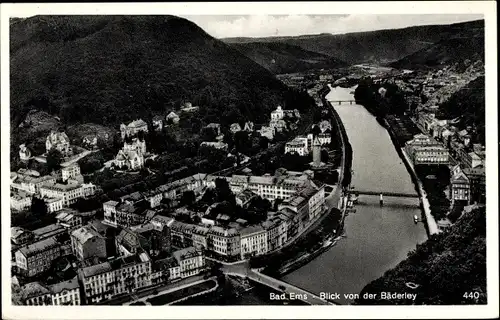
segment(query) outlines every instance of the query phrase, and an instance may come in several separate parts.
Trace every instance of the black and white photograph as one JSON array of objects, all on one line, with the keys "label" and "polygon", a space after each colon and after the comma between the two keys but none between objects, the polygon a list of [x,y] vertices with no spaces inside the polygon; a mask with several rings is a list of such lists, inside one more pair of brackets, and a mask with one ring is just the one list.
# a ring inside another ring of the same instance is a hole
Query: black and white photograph
[{"label": "black and white photograph", "polygon": [[[412,306],[426,312],[433,306],[459,306],[469,308],[452,314],[498,317],[498,175],[496,2],[480,1],[458,3],[377,3],[338,4],[304,3],[238,3],[114,4],[46,4],[2,5],[2,302],[5,319],[185,318],[204,307],[190,318],[293,317],[384,317],[386,311],[356,311],[358,306],[383,306],[401,316],[414,317]],[[449,310],[427,315],[438,318],[451,315]]]}]

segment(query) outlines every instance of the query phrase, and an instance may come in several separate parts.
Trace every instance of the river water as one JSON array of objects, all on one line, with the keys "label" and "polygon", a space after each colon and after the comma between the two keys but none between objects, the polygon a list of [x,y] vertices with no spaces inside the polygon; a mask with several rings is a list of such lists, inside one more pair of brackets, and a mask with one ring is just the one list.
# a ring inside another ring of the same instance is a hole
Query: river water
[{"label": "river water", "polygon": [[[345,238],[339,240],[335,246],[304,266],[285,276],[283,280],[315,293],[339,293],[341,298],[335,301],[342,304],[352,303],[353,297],[345,297],[344,294],[358,294],[366,284],[382,275],[386,271],[395,266],[406,257],[409,251],[415,249],[417,243],[424,242],[427,238],[423,223],[414,224],[413,215],[421,215],[418,198],[408,198],[384,197],[384,206],[380,207],[379,196],[360,195],[355,214],[350,212],[345,221]],[[352,186],[359,190],[380,191],[404,193],[416,193],[410,175],[395,149],[388,133],[363,106],[354,104],[333,104],[345,127],[353,152],[352,170],[353,168]],[[353,99],[352,89],[336,87],[332,89],[326,99],[331,100],[342,100]]]}]

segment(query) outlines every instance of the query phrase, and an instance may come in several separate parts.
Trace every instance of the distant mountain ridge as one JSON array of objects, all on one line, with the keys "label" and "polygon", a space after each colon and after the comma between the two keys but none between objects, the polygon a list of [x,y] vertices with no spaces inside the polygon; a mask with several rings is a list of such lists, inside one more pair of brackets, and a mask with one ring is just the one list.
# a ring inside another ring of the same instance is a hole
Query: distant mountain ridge
[{"label": "distant mountain ridge", "polygon": [[404,28],[342,34],[324,34],[293,37],[247,38],[226,38],[221,40],[230,43],[279,42],[298,46],[306,50],[323,54],[353,64],[370,62],[377,63],[388,63],[396,61],[443,40],[455,37],[463,37],[467,38],[478,37],[484,37],[484,20],[471,21],[446,25],[433,25],[417,26]]},{"label": "distant mountain ridge", "polygon": [[237,43],[231,44],[231,46],[270,71],[276,74],[290,73],[310,70],[313,69],[329,69],[348,66],[347,63],[333,57],[318,53],[305,50],[298,46],[292,45],[286,43],[274,42],[267,43],[263,42],[256,42],[254,43]]}]

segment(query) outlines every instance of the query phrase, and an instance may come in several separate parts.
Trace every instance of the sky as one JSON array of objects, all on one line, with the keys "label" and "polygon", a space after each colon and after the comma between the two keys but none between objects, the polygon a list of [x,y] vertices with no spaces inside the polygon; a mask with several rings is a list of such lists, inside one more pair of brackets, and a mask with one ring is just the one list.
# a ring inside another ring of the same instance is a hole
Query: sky
[{"label": "sky", "polygon": [[195,23],[215,38],[236,37],[258,37],[281,36],[295,36],[309,34],[329,33],[338,34],[354,32],[401,28],[420,25],[439,24],[446,24],[483,19],[483,15],[475,14],[442,14],[438,15],[432,14],[408,15],[373,14],[367,15],[349,14],[344,15],[180,15]]}]

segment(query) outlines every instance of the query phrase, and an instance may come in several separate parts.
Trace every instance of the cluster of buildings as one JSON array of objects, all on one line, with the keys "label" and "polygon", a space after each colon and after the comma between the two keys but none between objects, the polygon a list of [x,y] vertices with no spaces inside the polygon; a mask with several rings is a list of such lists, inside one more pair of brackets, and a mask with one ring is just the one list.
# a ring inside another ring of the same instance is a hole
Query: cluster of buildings
[{"label": "cluster of buildings", "polygon": [[30,207],[34,197],[41,199],[45,202],[48,212],[56,212],[74,203],[80,198],[85,198],[93,195],[96,190],[96,186],[91,183],[83,183],[83,178],[80,172],[80,167],[75,162],[50,175],[42,176],[36,171],[31,170],[21,169],[16,172],[11,173],[11,182],[10,186],[11,192],[11,208],[17,210],[23,210]]},{"label": "cluster of buildings", "polygon": [[437,119],[436,114],[439,110],[439,105],[447,100],[451,95],[467,85],[471,81],[484,75],[484,64],[480,61],[465,61],[466,66],[465,70],[458,70],[456,66],[448,66],[442,69],[422,74],[411,75],[407,80],[396,79],[397,85],[409,94],[406,99],[412,98],[409,102],[417,106],[414,112],[415,116],[413,121],[424,134],[419,134],[406,144],[405,149],[415,164],[445,164],[449,166],[451,179],[448,196],[452,205],[459,203],[466,205],[485,202],[485,147],[478,143],[473,143],[474,128],[468,127],[461,130],[457,128],[458,119]]}]

